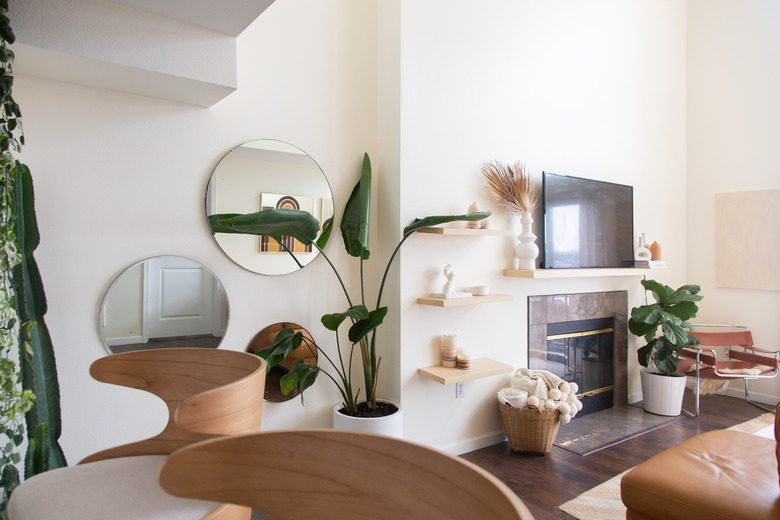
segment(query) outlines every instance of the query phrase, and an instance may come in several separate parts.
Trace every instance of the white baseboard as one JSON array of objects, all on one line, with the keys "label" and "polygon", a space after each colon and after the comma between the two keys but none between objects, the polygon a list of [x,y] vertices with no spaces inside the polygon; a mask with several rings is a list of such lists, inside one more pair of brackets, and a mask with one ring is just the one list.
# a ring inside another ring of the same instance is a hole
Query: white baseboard
[{"label": "white baseboard", "polygon": [[140,336],[128,336],[130,337],[125,337],[105,338],[106,345],[110,347],[113,346],[133,344],[138,344],[143,343],[143,338]]},{"label": "white baseboard", "polygon": [[459,455],[497,444],[508,440],[503,429],[502,430],[486,434],[476,438],[452,444],[444,447],[440,447],[439,449],[453,455]]}]

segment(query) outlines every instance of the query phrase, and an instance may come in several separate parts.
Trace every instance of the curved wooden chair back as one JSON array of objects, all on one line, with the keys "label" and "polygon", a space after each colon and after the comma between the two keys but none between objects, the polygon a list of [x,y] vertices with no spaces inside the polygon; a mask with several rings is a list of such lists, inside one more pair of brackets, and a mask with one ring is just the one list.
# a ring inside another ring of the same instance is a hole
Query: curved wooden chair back
[{"label": "curved wooden chair back", "polygon": [[266,363],[262,358],[244,352],[206,348],[170,348],[127,352],[98,359],[90,367],[91,376],[99,381],[147,391],[161,398],[169,409],[169,421],[162,432],[148,439],[107,449],[86,457],[81,463],[120,457],[144,455],[166,455],[195,442],[221,435],[259,432],[262,416]]},{"label": "curved wooden chair back", "polygon": [[160,471],[160,483],[163,489],[176,496],[246,505],[280,520],[308,518],[371,519],[402,519],[407,520],[438,518],[457,519],[533,519],[532,515],[513,491],[495,477],[472,463],[437,450],[399,439],[363,433],[328,430],[273,431],[209,440],[192,445],[169,456]]}]

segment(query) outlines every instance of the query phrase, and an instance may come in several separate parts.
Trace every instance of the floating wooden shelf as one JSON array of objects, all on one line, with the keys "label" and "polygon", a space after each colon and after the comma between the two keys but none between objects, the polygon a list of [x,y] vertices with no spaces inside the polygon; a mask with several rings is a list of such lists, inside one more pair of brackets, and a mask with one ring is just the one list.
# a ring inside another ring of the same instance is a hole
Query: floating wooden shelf
[{"label": "floating wooden shelf", "polygon": [[579,269],[546,269],[528,270],[506,269],[503,272],[504,276],[533,279],[539,279],[602,277],[629,276],[642,276],[666,271],[668,269],[632,268],[583,268]]},{"label": "floating wooden shelf", "polygon": [[417,303],[419,304],[442,307],[450,307],[476,305],[489,303],[502,302],[508,302],[513,300],[512,295],[499,294],[487,294],[489,295],[479,296],[476,295],[471,297],[446,299],[426,297],[418,298]]},{"label": "floating wooden shelf", "polygon": [[418,232],[421,233],[448,235],[475,236],[512,236],[511,230],[497,229],[482,229],[460,228],[438,227],[419,228]]},{"label": "floating wooden shelf", "polygon": [[418,373],[424,377],[445,385],[471,380],[504,374],[513,372],[513,367],[509,365],[487,358],[480,358],[471,360],[470,369],[463,369],[444,367],[440,365],[423,368],[418,369]]}]

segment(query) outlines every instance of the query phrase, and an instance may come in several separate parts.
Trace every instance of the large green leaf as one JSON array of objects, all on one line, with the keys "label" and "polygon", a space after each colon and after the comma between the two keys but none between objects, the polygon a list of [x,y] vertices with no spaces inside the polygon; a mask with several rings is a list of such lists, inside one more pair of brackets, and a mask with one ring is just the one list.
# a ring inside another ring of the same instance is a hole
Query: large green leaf
[{"label": "large green leaf", "polygon": [[428,216],[421,219],[417,218],[412,221],[405,229],[404,227],[403,236],[405,237],[418,230],[424,228],[438,225],[455,221],[471,221],[482,220],[490,216],[492,212],[487,211],[458,215]]},{"label": "large green leaf", "polygon": [[698,311],[698,307],[695,302],[691,301],[683,301],[664,308],[666,312],[675,316],[682,321],[686,321],[696,316]]},{"label": "large green leaf", "polygon": [[[35,327],[21,327],[20,344],[29,344],[30,352],[23,348],[20,357],[24,389],[31,390],[36,394],[35,406],[25,415],[28,435],[35,435],[41,424],[46,424],[49,432],[44,447],[39,445],[34,449],[45,450],[48,454],[48,460],[44,465],[51,469],[67,466],[64,454],[58,443],[61,431],[60,397],[54,349],[44,319],[47,309],[45,293],[39,271],[33,253],[40,241],[35,213],[33,182],[28,168],[17,162],[18,183],[14,192],[17,204],[17,238],[23,258],[22,262],[14,268],[13,277],[16,290],[18,312],[23,323],[35,323]],[[30,461],[33,455],[28,451],[27,457]],[[25,474],[28,479],[33,474]]]},{"label": "large green leaf", "polygon": [[282,236],[291,236],[307,246],[315,241],[319,230],[319,223],[315,217],[306,211],[287,209],[268,209],[262,211],[246,214],[231,214],[211,215],[208,219],[213,231],[222,232],[269,236],[278,242],[282,241]]},{"label": "large green leaf", "polygon": [[361,177],[355,186],[345,206],[344,212],[340,227],[346,250],[351,256],[361,258],[365,260],[370,257],[369,242],[371,180],[371,168],[368,154],[364,155]]},{"label": "large green leaf", "polygon": [[329,330],[336,331],[343,321],[348,318],[355,320],[362,320],[369,317],[369,313],[367,309],[364,305],[356,305],[342,313],[333,313],[322,316],[321,321],[324,326]]},{"label": "large green leaf", "polygon": [[220,226],[218,222],[221,219],[228,219],[234,217],[242,215],[238,213],[232,213],[228,214],[217,214],[209,215],[208,218],[209,225],[212,233],[222,232],[220,233],[241,233],[238,231],[236,231],[231,228],[227,227]]},{"label": "large green leaf", "polygon": [[279,331],[271,345],[265,348],[259,350],[255,353],[267,361],[267,371],[286,359],[290,353],[299,347],[303,340],[303,334],[299,331],[297,332],[290,328],[286,327]]},{"label": "large green leaf", "polygon": [[653,355],[653,360],[656,367],[662,374],[671,375],[675,373],[679,365],[679,361],[676,353],[677,347],[673,344],[663,338],[659,338],[661,346],[657,347]]},{"label": "large green leaf", "polygon": [[701,289],[699,285],[684,285],[672,293],[663,303],[666,305],[672,305],[684,302],[691,302],[700,301],[703,297],[697,293],[699,293]]},{"label": "large green leaf", "polygon": [[674,291],[669,287],[654,280],[643,280],[640,282],[646,290],[650,290],[653,294],[654,298],[657,302],[662,304],[672,295]]},{"label": "large green leaf", "polygon": [[388,311],[388,307],[383,307],[369,312],[369,314],[367,318],[360,320],[353,324],[349,331],[348,336],[350,340],[353,344],[358,342],[382,323]]},{"label": "large green leaf", "polygon": [[280,378],[280,387],[283,394],[287,395],[301,382],[305,383],[301,388],[301,397],[303,402],[303,391],[314,383],[319,372],[319,367],[315,367],[304,361],[304,358],[299,358],[290,370],[290,371]]}]

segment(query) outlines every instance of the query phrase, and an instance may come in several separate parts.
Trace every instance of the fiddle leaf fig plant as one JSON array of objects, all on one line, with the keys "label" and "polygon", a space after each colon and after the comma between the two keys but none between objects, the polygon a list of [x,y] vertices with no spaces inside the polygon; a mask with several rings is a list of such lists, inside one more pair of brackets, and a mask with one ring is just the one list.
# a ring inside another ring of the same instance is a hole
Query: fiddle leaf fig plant
[{"label": "fiddle leaf fig plant", "polygon": [[[646,344],[638,349],[638,360],[641,366],[651,368],[653,364],[658,372],[665,375],[673,375],[677,370],[679,365],[678,350],[699,344],[699,339],[688,333],[694,327],[688,321],[697,315],[698,307],[696,303],[703,298],[699,293],[701,289],[699,285],[685,285],[675,290],[654,280],[642,280],[641,283],[646,290],[652,293],[656,303],[644,305],[633,309],[628,324],[631,333],[646,340]],[[662,333],[658,337],[659,327]]]},{"label": "fiddle leaf fig plant", "polygon": [[[336,337],[338,358],[334,360],[316,345],[309,345],[324,356],[335,376],[299,358],[281,382],[283,393],[287,394],[298,385],[303,399],[303,391],[313,384],[320,372],[324,372],[338,387],[343,399],[344,408],[349,415],[358,415],[358,401],[361,389],[353,386],[352,371],[355,348],[359,348],[365,391],[365,406],[369,409],[376,408],[377,384],[381,359],[376,352],[376,331],[387,314],[389,308],[381,306],[382,294],[391,265],[402,245],[412,234],[423,228],[450,222],[481,220],[490,216],[490,211],[459,215],[431,216],[415,220],[404,229],[402,237],[389,258],[379,288],[375,306],[372,311],[366,306],[363,262],[369,259],[369,225],[371,190],[371,166],[368,154],[364,154],[360,177],[345,206],[340,228],[345,248],[348,254],[359,260],[360,278],[360,300],[353,301],[338,270],[323,250],[331,229],[326,229],[318,239],[319,221],[306,211],[270,209],[248,214],[217,214],[208,216],[212,232],[238,233],[269,236],[281,244],[283,236],[292,236],[305,245],[310,244],[322,254],[338,280],[348,304],[347,310],[324,315],[321,320],[326,329],[333,331]],[[305,341],[300,332],[296,333],[290,329],[283,329],[270,346],[256,353],[267,360],[269,370],[284,359]],[[345,322],[349,323],[347,338],[350,346],[342,351],[339,330]],[[296,254],[286,250],[294,258]]]}]

